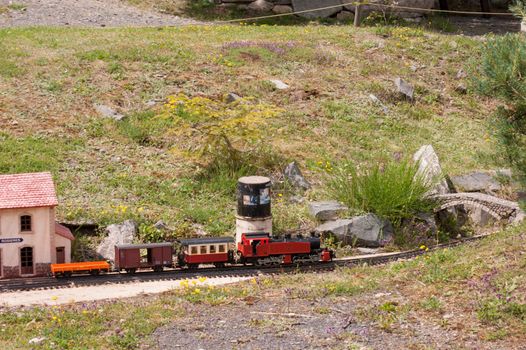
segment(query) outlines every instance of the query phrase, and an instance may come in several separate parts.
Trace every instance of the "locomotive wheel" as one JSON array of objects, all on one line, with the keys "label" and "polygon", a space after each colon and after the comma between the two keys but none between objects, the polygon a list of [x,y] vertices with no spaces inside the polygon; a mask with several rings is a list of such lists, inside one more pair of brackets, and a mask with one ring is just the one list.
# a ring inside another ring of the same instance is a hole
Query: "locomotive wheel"
[{"label": "locomotive wheel", "polygon": [[63,275],[65,278],[71,278],[72,276],[72,272],[64,272]]}]

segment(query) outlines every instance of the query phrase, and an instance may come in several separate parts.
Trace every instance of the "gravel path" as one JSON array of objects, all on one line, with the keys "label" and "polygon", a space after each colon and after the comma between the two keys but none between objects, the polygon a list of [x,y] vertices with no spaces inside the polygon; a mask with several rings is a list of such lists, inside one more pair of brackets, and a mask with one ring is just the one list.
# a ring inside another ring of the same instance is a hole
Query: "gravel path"
[{"label": "gravel path", "polygon": [[6,13],[0,13],[0,27],[41,26],[64,26],[87,27],[108,27],[131,26],[155,26],[178,25],[197,23],[197,21],[159,13],[144,11],[124,4],[118,0],[0,0],[0,7],[5,7],[11,4],[27,6],[24,10],[10,10]]},{"label": "gravel path", "polygon": [[[186,280],[185,279],[175,280],[126,283],[122,284],[112,284],[93,286],[65,288],[49,290],[24,291],[20,292],[4,293],[0,294],[0,309],[3,307],[15,307],[35,305],[57,305],[78,302],[94,301],[134,297],[146,294],[156,294],[168,291],[177,288],[181,287],[181,281]],[[191,285],[201,285],[205,286],[212,285],[217,286],[244,281],[254,277],[213,277],[200,282],[197,278],[188,280]]]}]

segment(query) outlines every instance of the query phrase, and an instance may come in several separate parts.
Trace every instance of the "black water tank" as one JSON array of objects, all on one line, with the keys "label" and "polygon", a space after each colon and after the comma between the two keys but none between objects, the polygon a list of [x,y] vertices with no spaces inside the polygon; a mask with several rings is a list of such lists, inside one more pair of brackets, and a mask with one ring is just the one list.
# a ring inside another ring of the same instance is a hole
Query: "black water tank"
[{"label": "black water tank", "polygon": [[238,181],[238,188],[237,192],[238,200],[238,205],[237,214],[242,217],[261,218],[271,216],[271,203],[270,192],[271,182],[269,178],[260,176],[248,176],[246,177],[241,177]]}]

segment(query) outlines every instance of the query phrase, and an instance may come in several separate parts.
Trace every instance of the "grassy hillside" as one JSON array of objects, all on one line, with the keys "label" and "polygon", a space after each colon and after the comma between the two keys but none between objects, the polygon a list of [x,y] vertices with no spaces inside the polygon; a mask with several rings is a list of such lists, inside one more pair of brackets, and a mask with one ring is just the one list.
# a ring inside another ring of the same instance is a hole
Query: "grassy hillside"
[{"label": "grassy hillside", "polygon": [[[0,33],[0,173],[49,170],[54,174],[60,196],[59,219],[70,221],[114,222],[132,217],[150,224],[161,218],[178,229],[177,234],[192,234],[194,224],[201,224],[209,233],[220,234],[233,229],[234,185],[237,177],[247,173],[277,175],[286,161],[297,160],[316,188],[306,195],[310,198],[322,198],[325,179],[333,164],[347,158],[364,165],[410,156],[423,144],[433,144],[441,159],[445,171],[452,174],[497,166],[493,154],[495,145],[487,133],[487,119],[495,101],[456,91],[459,69],[467,70],[468,60],[477,56],[478,40],[467,37],[444,35],[415,28],[401,27],[353,28],[346,26],[262,26],[243,25],[137,29],[2,29]],[[204,144],[198,130],[186,132],[170,117],[165,117],[167,97],[181,94],[204,101],[204,109],[215,103],[224,105],[223,98],[230,91],[249,99],[251,105],[260,104],[267,112],[263,124],[258,126],[259,138],[248,142],[236,141],[249,154],[235,167],[209,167],[210,159],[200,157],[197,150]],[[289,203],[290,188],[276,188],[274,211],[277,231],[312,225],[302,205]],[[393,81],[399,75],[415,86],[415,103],[401,100],[395,93]],[[119,123],[101,116],[95,111],[94,104],[108,105],[127,117]],[[280,79],[291,86],[288,90],[275,90],[267,79]],[[370,99],[369,94],[377,96],[390,110],[386,113]]]},{"label": "grassy hillside", "polygon": [[[7,349],[31,348],[27,341],[35,337],[45,337],[42,348],[93,348],[107,349],[148,348],[153,345],[166,343],[170,336],[175,337],[169,346],[185,344],[193,339],[193,347],[207,345],[224,348],[252,345],[263,339],[268,344],[288,344],[292,348],[299,348],[297,341],[299,335],[301,348],[366,349],[392,348],[397,349],[465,349],[522,349],[526,339],[525,229],[524,225],[467,245],[426,254],[414,260],[392,263],[385,266],[344,268],[331,273],[301,274],[257,278],[248,283],[222,287],[203,287],[187,281],[181,283],[182,288],[159,296],[152,296],[114,302],[74,304],[58,307],[6,310],[0,313],[0,348]],[[162,325],[168,326],[153,334]]]}]

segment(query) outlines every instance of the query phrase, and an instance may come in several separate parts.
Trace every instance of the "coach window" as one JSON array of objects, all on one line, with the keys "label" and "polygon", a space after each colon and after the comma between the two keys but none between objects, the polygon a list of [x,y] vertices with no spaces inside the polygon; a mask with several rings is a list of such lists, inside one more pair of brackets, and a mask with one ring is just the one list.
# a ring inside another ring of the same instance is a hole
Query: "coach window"
[{"label": "coach window", "polygon": [[32,216],[30,215],[21,215],[20,218],[20,231],[23,232],[31,232],[32,230]]},{"label": "coach window", "polygon": [[207,247],[206,245],[204,246],[200,246],[200,254],[207,254]]},{"label": "coach window", "polygon": [[211,254],[217,253],[216,252],[216,246],[214,245],[210,245],[209,252]]},{"label": "coach window", "polygon": [[220,253],[224,253],[226,250],[225,251],[225,246],[226,245],[222,244],[218,246],[218,250]]},{"label": "coach window", "polygon": [[190,248],[191,254],[196,254],[198,253],[198,249],[197,246],[191,246],[191,250]]}]

